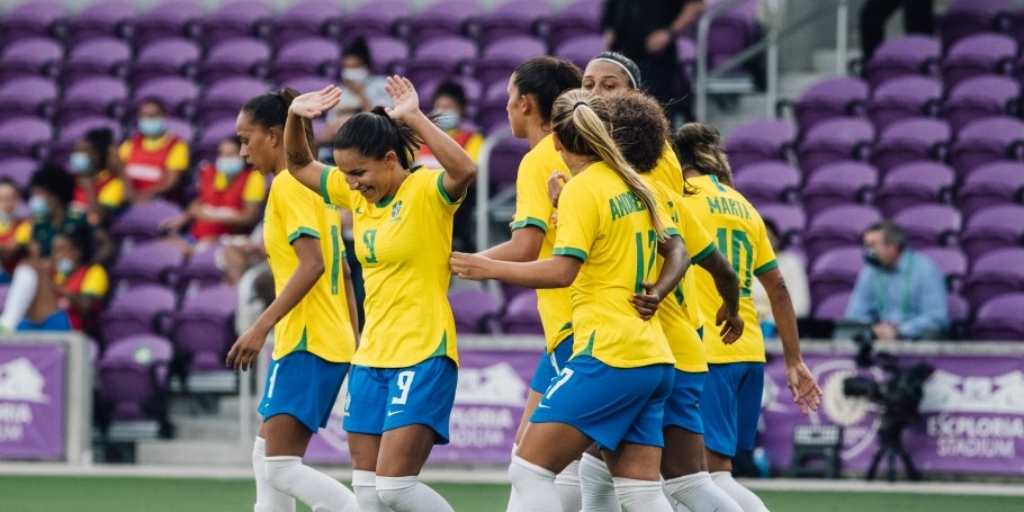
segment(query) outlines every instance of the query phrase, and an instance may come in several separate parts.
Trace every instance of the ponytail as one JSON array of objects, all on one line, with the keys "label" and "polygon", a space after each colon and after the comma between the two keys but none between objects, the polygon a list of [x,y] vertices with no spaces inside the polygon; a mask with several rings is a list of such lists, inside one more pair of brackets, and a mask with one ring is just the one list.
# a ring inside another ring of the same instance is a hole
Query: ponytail
[{"label": "ponytail", "polygon": [[[273,93],[266,93],[252,98],[240,109],[249,115],[252,123],[266,130],[277,127],[283,131],[288,115],[289,108],[293,100],[299,96],[299,92],[292,88],[287,87]],[[304,132],[310,152],[315,155],[317,151],[311,120],[303,118],[302,121]]]},{"label": "ponytail", "polygon": [[721,145],[721,136],[718,130],[712,126],[701,123],[691,122],[683,125],[674,136],[673,145],[680,163],[685,168],[692,168],[705,175],[711,174],[715,176],[719,182],[728,186],[733,186],[733,180],[732,171],[726,155]]},{"label": "ponytail", "polygon": [[383,106],[376,106],[369,112],[357,114],[343,124],[334,138],[333,149],[337,150],[354,149],[364,156],[378,160],[382,160],[389,151],[395,152],[399,163],[403,169],[409,169],[417,151],[423,143],[422,139],[407,125],[391,118]]},{"label": "ponytail", "polygon": [[667,235],[666,228],[659,214],[654,194],[621,153],[609,132],[610,118],[606,103],[588,91],[574,89],[564,93],[555,102],[553,108],[553,130],[558,136],[567,151],[575,154],[596,157],[606,162],[622,179],[630,190],[645,206],[659,240],[665,239]]}]

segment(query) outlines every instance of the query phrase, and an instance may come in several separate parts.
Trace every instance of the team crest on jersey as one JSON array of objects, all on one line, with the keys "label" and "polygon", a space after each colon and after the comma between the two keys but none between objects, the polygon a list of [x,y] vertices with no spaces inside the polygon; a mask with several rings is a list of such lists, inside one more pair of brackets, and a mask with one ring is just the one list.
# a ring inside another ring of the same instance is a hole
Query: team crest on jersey
[{"label": "team crest on jersey", "polygon": [[403,205],[403,201],[399,199],[393,206],[391,212],[391,222],[393,222],[401,220],[400,213]]}]

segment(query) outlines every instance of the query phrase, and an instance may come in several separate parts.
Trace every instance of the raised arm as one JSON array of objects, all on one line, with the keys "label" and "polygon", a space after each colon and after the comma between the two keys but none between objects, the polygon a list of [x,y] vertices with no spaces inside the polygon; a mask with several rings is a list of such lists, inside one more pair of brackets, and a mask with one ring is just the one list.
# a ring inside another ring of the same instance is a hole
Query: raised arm
[{"label": "raised arm", "polygon": [[292,101],[286,122],[283,137],[289,171],[298,181],[321,196],[321,175],[327,164],[315,160],[306,135],[306,120],[314,119],[326,113],[336,106],[340,100],[342,92],[336,85],[330,85],[319,91],[304,94],[297,97]]}]

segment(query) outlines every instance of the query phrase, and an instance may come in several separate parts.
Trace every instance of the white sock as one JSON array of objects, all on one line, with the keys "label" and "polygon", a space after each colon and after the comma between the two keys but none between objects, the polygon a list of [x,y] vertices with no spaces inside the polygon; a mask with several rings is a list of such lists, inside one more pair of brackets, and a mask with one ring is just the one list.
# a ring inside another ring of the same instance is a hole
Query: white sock
[{"label": "white sock", "polygon": [[294,512],[296,507],[294,498],[275,489],[267,480],[264,463],[266,442],[264,438],[256,436],[252,456],[252,461],[256,484],[256,502],[254,506],[254,512]]},{"label": "white sock", "polygon": [[[506,508],[506,512],[513,512],[518,508],[519,504],[518,496],[514,486],[511,489],[508,503]],[[511,456],[513,459],[516,455],[518,450],[519,444],[514,444],[512,449]]]},{"label": "white sock", "polygon": [[721,488],[716,485],[708,472],[701,472],[678,477],[665,482],[665,489],[677,501],[692,511],[701,512],[711,511],[726,512],[743,512],[742,508]]},{"label": "white sock", "polygon": [[516,508],[511,512],[563,512],[558,492],[554,483],[555,476],[553,472],[529,462],[517,456],[512,459],[509,469],[509,478],[518,495],[519,500]]},{"label": "white sock", "polygon": [[562,506],[563,512],[580,512],[582,504],[581,493],[581,484],[579,472],[580,466],[580,461],[573,460],[562,472],[556,475],[555,482],[556,488],[559,494]]},{"label": "white sock", "polygon": [[755,494],[738,483],[732,476],[730,472],[725,471],[711,473],[711,477],[715,484],[724,491],[742,508],[743,512],[768,512],[767,508],[761,500]]},{"label": "white sock", "polygon": [[386,477],[376,476],[376,483],[377,492],[382,502],[396,512],[454,512],[451,506],[435,491],[429,487],[419,482],[417,476],[393,477]]},{"label": "white sock", "polygon": [[271,485],[279,491],[295,497],[310,507],[313,512],[359,512],[359,508],[353,493],[338,481],[302,464],[300,456],[276,456],[264,458],[266,476]]},{"label": "white sock", "polygon": [[615,477],[613,479],[617,495],[622,505],[630,512],[674,512],[672,507],[663,493],[660,481],[649,481]]},{"label": "white sock", "polygon": [[22,264],[17,266],[13,274],[12,279],[0,319],[0,325],[8,332],[14,332],[19,324],[25,317],[31,305],[37,290],[39,278],[34,268],[26,264]]},{"label": "white sock", "polygon": [[612,477],[606,463],[602,460],[589,454],[585,453],[580,464],[579,473],[583,510],[597,512],[622,512]]},{"label": "white sock", "polygon": [[353,470],[352,483],[353,490],[360,508],[361,512],[393,512],[387,505],[382,502],[376,488],[376,475],[373,471]]}]

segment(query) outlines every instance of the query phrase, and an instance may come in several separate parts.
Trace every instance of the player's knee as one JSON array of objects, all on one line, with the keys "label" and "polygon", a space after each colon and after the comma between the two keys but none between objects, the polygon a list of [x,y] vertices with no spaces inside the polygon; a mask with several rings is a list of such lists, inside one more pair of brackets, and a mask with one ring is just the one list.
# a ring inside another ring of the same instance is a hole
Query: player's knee
[{"label": "player's knee", "polygon": [[264,460],[265,475],[269,483],[280,492],[289,493],[294,485],[296,476],[296,470],[301,464],[301,458],[293,456],[278,456],[276,457],[266,457]]},{"label": "player's knee", "polygon": [[399,508],[409,501],[409,496],[415,493],[417,485],[420,485],[416,476],[402,477],[385,477],[377,476],[376,481],[376,491],[381,502],[391,508]]},{"label": "player's knee", "polygon": [[513,460],[509,468],[509,477],[512,484],[518,491],[522,492],[531,488],[539,484],[553,484],[556,475],[552,472],[518,457],[517,455]]}]

